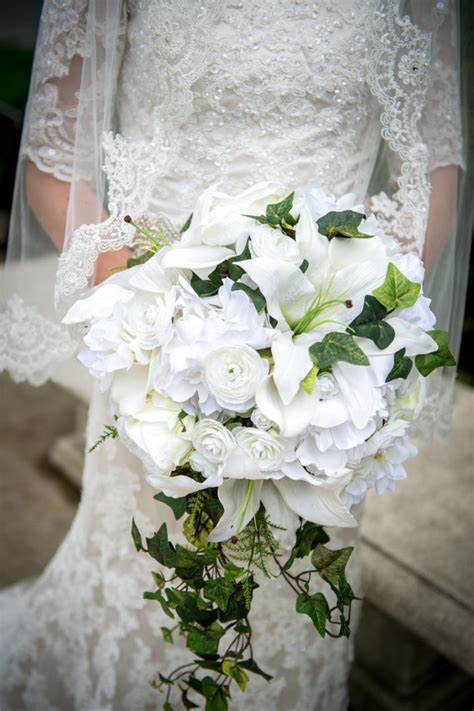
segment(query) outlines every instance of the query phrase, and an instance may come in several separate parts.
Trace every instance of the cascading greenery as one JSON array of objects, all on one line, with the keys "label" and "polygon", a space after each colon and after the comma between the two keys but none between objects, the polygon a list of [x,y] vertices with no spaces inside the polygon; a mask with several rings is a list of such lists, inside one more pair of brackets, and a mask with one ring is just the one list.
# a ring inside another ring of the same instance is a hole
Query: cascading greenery
[{"label": "cascading greenery", "polygon": [[[164,711],[179,708],[175,704],[180,702],[186,709],[199,708],[199,697],[206,711],[225,711],[235,687],[244,692],[250,674],[257,674],[270,681],[272,676],[260,668],[254,656],[251,621],[248,616],[259,577],[282,577],[294,593],[296,611],[309,617],[321,637],[349,637],[351,606],[356,597],[346,578],[345,569],[352,551],[350,547],[334,550],[327,548],[329,538],[322,526],[301,521],[292,553],[282,551],[275,537],[276,527],[272,525],[262,507],[242,532],[225,543],[208,543],[208,536],[223,512],[215,489],[208,489],[177,499],[158,494],[153,498],[170,506],[177,521],[185,516],[183,530],[188,546],[170,542],[165,522],[151,538],[143,539],[133,520],[132,535],[137,551],[146,553],[162,567],[153,576],[157,589],[143,593],[146,599],[155,600],[170,619],[170,626],[161,627],[164,642],[174,643],[176,636],[182,637],[190,655],[190,661],[170,671],[161,671],[151,684],[164,693]],[[316,574],[328,584],[334,595],[333,605],[322,592],[312,592],[312,581]],[[187,467],[176,472],[195,478],[201,476]]]}]

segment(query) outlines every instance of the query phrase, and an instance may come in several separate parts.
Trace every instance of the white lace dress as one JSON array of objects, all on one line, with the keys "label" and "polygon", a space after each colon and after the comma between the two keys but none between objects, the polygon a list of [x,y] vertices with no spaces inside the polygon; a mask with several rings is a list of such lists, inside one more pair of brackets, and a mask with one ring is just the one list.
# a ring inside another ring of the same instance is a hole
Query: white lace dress
[{"label": "white lace dress", "polygon": [[[163,215],[177,227],[185,221],[199,192],[217,178],[226,192],[239,191],[262,179],[277,179],[290,189],[314,186],[336,193],[354,191],[361,200],[365,199],[380,143],[380,105],[374,89],[372,42],[375,31],[382,33],[389,16],[376,16],[377,0],[314,2],[303,0],[185,0],[129,0],[125,47],[118,81],[117,106],[120,134],[105,140],[110,212]],[[188,656],[179,639],[174,646],[163,643],[159,626],[168,623],[157,603],[142,600],[142,591],[153,588],[151,558],[136,553],[130,535],[131,517],[149,535],[164,520],[179,534],[167,511],[155,502],[138,461],[119,443],[110,441],[86,457],[82,501],[68,536],[40,578],[11,588],[0,593],[0,707],[2,711],[109,711],[157,709],[163,701],[148,683],[159,671],[168,671]],[[294,594],[282,584],[262,581],[252,614],[257,662],[276,677],[270,684],[255,676],[244,695],[235,690],[230,708],[251,710],[344,711],[347,707],[347,678],[350,666],[352,642],[319,638],[309,620],[294,612]],[[77,0],[66,4],[49,0],[50,34],[43,36],[44,52],[67,58],[88,53],[81,45],[87,2]],[[67,165],[55,164],[55,154],[44,150],[45,134],[54,132],[54,121],[44,122],[55,93],[50,88],[42,90],[35,129],[27,137],[22,150],[42,169],[67,180]],[[99,252],[97,233],[78,231],[60,261],[59,276],[63,291],[87,276],[85,267]],[[109,420],[104,397],[96,392],[92,399],[88,429],[88,442],[93,442]],[[398,117],[398,141],[407,134],[407,102],[399,104],[391,112],[406,111]],[[414,56],[400,66],[408,87],[421,58]],[[67,144],[68,122],[75,117],[67,114],[61,140]],[[351,573],[356,592],[358,572],[355,559]],[[416,183],[416,160],[409,181]]]}]

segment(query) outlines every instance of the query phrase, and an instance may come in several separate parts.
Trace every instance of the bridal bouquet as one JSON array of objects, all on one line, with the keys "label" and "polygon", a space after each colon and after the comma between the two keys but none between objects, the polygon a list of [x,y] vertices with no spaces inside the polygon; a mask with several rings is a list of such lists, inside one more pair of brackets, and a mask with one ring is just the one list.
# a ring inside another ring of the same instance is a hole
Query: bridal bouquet
[{"label": "bridal bouquet", "polygon": [[[171,709],[175,689],[186,708],[193,708],[198,695],[206,699],[206,709],[226,709],[232,682],[245,690],[249,672],[271,678],[253,659],[249,613],[259,576],[283,576],[295,594],[296,612],[308,615],[321,636],[349,636],[350,608],[355,596],[344,574],[352,548],[331,549],[326,527],[353,527],[358,524],[351,511],[372,487],[381,494],[406,476],[403,462],[417,453],[406,433],[421,411],[427,376],[437,367],[454,364],[445,332],[434,329],[435,319],[422,289],[423,267],[417,255],[400,253],[395,242],[382,233],[374,216],[368,217],[350,194],[337,199],[319,191],[285,197],[276,186],[265,182],[233,198],[211,187],[198,199],[194,211],[175,242],[126,218],[141,239],[142,250],[127,266],[70,308],[64,323],[86,323],[85,348],[78,357],[109,393],[115,419],[100,438],[117,437],[144,462],[147,480],[157,491],[156,499],[169,505],[177,519],[183,517],[184,542],[172,544],[165,524],[146,542],[133,521],[132,534],[137,550],[147,552],[162,568],[154,576],[157,588],[144,596],[157,601],[185,638],[191,662],[153,681],[166,691],[165,709]],[[316,575],[324,580],[326,593],[311,586]],[[162,627],[165,641],[173,641],[173,629]]]}]

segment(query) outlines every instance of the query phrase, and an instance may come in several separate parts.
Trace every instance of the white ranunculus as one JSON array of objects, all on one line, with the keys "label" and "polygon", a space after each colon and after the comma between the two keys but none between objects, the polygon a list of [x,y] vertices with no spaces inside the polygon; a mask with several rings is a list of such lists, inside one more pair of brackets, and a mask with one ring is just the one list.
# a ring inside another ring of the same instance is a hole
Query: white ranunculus
[{"label": "white ranunculus", "polygon": [[253,424],[259,429],[264,431],[268,431],[273,430],[278,432],[278,428],[277,424],[264,415],[257,407],[252,412],[250,418]]},{"label": "white ranunculus", "polygon": [[250,246],[251,252],[254,257],[264,257],[272,259],[281,260],[295,264],[299,266],[302,261],[296,241],[283,233],[278,229],[273,228],[268,225],[261,224],[252,228]]},{"label": "white ranunculus", "polygon": [[247,455],[249,455],[256,464],[259,470],[263,472],[267,472],[278,471],[284,460],[284,449],[280,441],[273,435],[268,432],[260,430],[256,428],[245,427],[235,428],[234,433],[237,443]]},{"label": "white ranunculus", "polygon": [[216,464],[223,463],[231,451],[236,445],[236,441],[232,432],[219,422],[211,419],[203,419],[198,422],[193,431],[193,435],[192,439],[193,445],[197,452],[210,462]]},{"label": "white ranunculus", "polygon": [[268,364],[254,349],[244,345],[239,346],[221,347],[210,352],[204,359],[204,367],[205,379],[210,392],[221,407],[232,411],[243,412],[253,406],[257,387],[268,372]]}]

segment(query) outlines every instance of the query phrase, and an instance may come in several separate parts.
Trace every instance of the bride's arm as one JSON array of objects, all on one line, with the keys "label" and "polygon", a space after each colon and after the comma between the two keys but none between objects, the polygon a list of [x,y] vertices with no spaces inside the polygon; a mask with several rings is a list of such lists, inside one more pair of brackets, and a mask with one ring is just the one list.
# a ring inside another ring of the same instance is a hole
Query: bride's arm
[{"label": "bride's arm", "polygon": [[[41,226],[58,250],[62,250],[67,219],[67,215],[71,185],[67,181],[62,181],[50,174],[42,171],[28,158],[26,168],[26,192],[28,203]],[[103,209],[99,207],[96,195],[85,182],[80,182],[76,187],[76,204],[80,212],[77,216],[82,224],[95,221],[98,213],[100,220],[104,220],[108,217]],[[124,264],[130,254],[130,250],[125,247],[119,250],[101,253],[97,259],[95,277],[95,283],[100,283],[109,276],[113,268]]]},{"label": "bride's arm", "polygon": [[423,251],[423,260],[428,271],[438,263],[449,241],[454,236],[457,214],[456,208],[457,202],[459,168],[456,164],[436,168],[431,174],[431,191],[426,234]]}]

